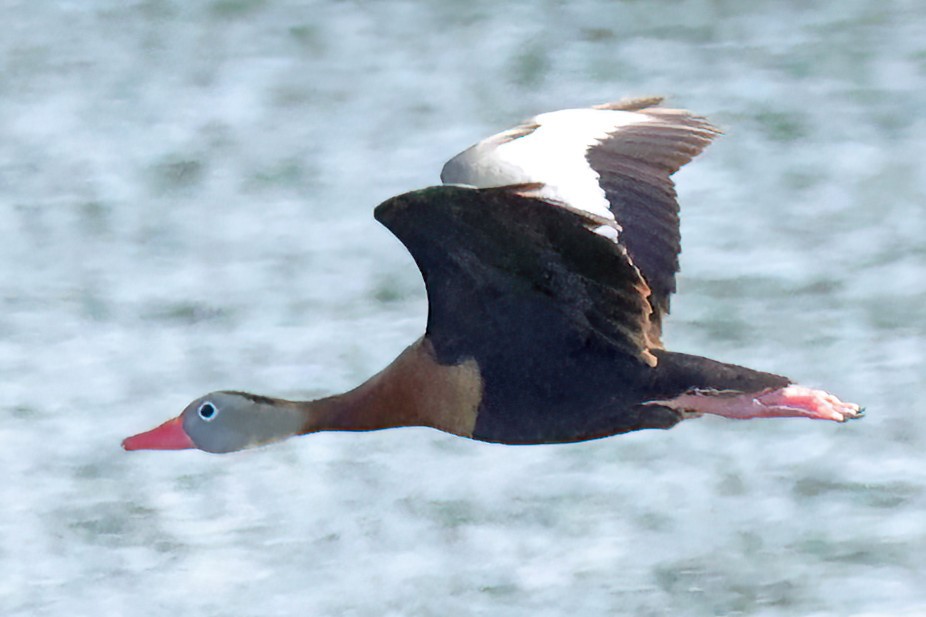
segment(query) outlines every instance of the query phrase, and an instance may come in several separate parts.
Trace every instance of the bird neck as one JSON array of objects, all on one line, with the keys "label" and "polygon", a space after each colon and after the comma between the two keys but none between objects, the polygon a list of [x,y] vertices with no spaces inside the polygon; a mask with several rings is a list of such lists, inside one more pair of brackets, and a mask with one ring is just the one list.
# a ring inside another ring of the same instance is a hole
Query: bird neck
[{"label": "bird neck", "polygon": [[482,394],[482,381],[474,360],[451,366],[439,365],[430,342],[423,338],[411,345],[382,371],[349,392],[301,404],[306,418],[303,434],[321,431],[366,431],[405,426],[427,426],[464,436],[471,436]]},{"label": "bird neck", "polygon": [[323,431],[369,431],[402,426],[412,426],[420,424],[417,412],[412,406],[401,404],[405,393],[400,382],[393,379],[385,379],[384,370],[356,388],[344,393],[304,403],[306,423],[302,434]]}]

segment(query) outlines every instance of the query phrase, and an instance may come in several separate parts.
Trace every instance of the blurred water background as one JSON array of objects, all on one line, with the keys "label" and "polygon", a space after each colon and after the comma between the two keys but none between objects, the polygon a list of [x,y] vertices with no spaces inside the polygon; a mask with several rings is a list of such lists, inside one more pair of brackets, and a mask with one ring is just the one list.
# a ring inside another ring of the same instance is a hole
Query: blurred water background
[{"label": "blurred water background", "polygon": [[[9,2],[0,3],[0,592],[1,615],[388,615],[926,615],[926,316],[926,5],[917,0],[759,1],[266,2],[261,0]],[[541,111],[651,94],[711,117],[727,134],[677,177],[683,208],[683,270],[666,337],[669,347],[781,373],[868,406],[868,418],[848,425],[797,420],[737,422],[705,418],[675,428],[574,445],[512,448],[476,443],[423,429],[309,436],[268,448],[222,457],[195,452],[126,454],[118,446],[123,437],[162,422],[204,391],[232,388],[289,397],[315,397],[351,387],[382,367],[424,330],[424,285],[403,247],[372,219],[372,207],[391,195],[435,183],[443,161],[480,138]]]}]

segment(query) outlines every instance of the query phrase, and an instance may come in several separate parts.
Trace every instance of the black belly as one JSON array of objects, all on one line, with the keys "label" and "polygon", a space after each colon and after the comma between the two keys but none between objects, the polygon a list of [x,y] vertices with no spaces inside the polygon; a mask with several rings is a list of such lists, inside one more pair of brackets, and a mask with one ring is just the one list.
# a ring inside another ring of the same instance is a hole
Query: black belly
[{"label": "black belly", "polygon": [[[483,381],[483,393],[473,434],[474,439],[511,444],[574,442],[647,428],[669,428],[681,420],[681,414],[655,405],[642,407],[640,403],[657,398],[656,372],[640,360],[617,348],[594,330],[563,319],[556,306],[549,303],[529,303],[530,298],[520,297],[515,299],[520,305],[514,309],[491,313],[475,329],[464,313],[457,313],[459,319],[469,325],[465,337],[437,336],[433,340],[439,361],[443,364],[456,364],[468,358],[476,359]],[[520,315],[516,323],[498,316]]]},{"label": "black belly", "polygon": [[494,341],[484,340],[482,357],[478,358],[484,389],[473,437],[479,440],[512,444],[529,444],[575,442],[649,428],[669,429],[684,418],[678,411],[657,405],[643,405],[650,401],[671,399],[693,389],[732,390],[750,392],[789,384],[787,378],[697,356],[656,350],[657,366],[651,367],[608,344],[606,340],[594,335],[584,336],[573,330],[542,330],[519,328],[514,332],[494,332]]},{"label": "black belly", "polygon": [[484,392],[473,435],[474,439],[511,444],[559,443],[587,440],[647,428],[669,428],[681,420],[680,413],[660,406],[641,406],[652,392],[652,369],[635,360],[590,342],[552,355],[548,347],[545,352],[524,355],[515,363],[488,363],[480,366],[484,382]]}]

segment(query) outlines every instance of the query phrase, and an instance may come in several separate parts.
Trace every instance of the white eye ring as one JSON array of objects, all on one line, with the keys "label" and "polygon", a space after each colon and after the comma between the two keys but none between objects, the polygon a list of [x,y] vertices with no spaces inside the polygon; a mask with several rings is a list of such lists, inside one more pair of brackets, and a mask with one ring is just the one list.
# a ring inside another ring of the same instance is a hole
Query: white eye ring
[{"label": "white eye ring", "polygon": [[209,422],[213,420],[218,415],[218,408],[208,400],[200,405],[197,411],[198,416],[204,421]]}]

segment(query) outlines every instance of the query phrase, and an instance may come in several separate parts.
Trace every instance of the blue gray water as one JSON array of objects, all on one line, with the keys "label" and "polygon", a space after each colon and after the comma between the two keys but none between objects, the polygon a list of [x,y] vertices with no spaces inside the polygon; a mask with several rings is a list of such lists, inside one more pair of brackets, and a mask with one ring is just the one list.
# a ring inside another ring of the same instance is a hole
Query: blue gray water
[{"label": "blue gray water", "polygon": [[[0,614],[7,616],[96,615],[342,615],[347,616],[506,615],[926,615],[926,274],[926,5],[918,0],[760,1],[385,2],[97,1],[0,4],[0,481]],[[342,391],[374,373],[421,333],[426,313],[423,285],[409,255],[371,216],[371,208],[390,195],[436,182],[441,163],[468,144],[537,112],[655,93],[711,117],[727,134],[677,177],[683,208],[683,270],[666,337],[670,347],[781,373],[868,406],[868,418],[846,425],[798,420],[738,422],[704,418],[673,428],[576,445],[514,448],[475,443],[423,429],[309,436],[264,449],[221,457],[194,452],[124,454],[119,440],[171,417],[200,393],[227,387],[296,398]]]}]

